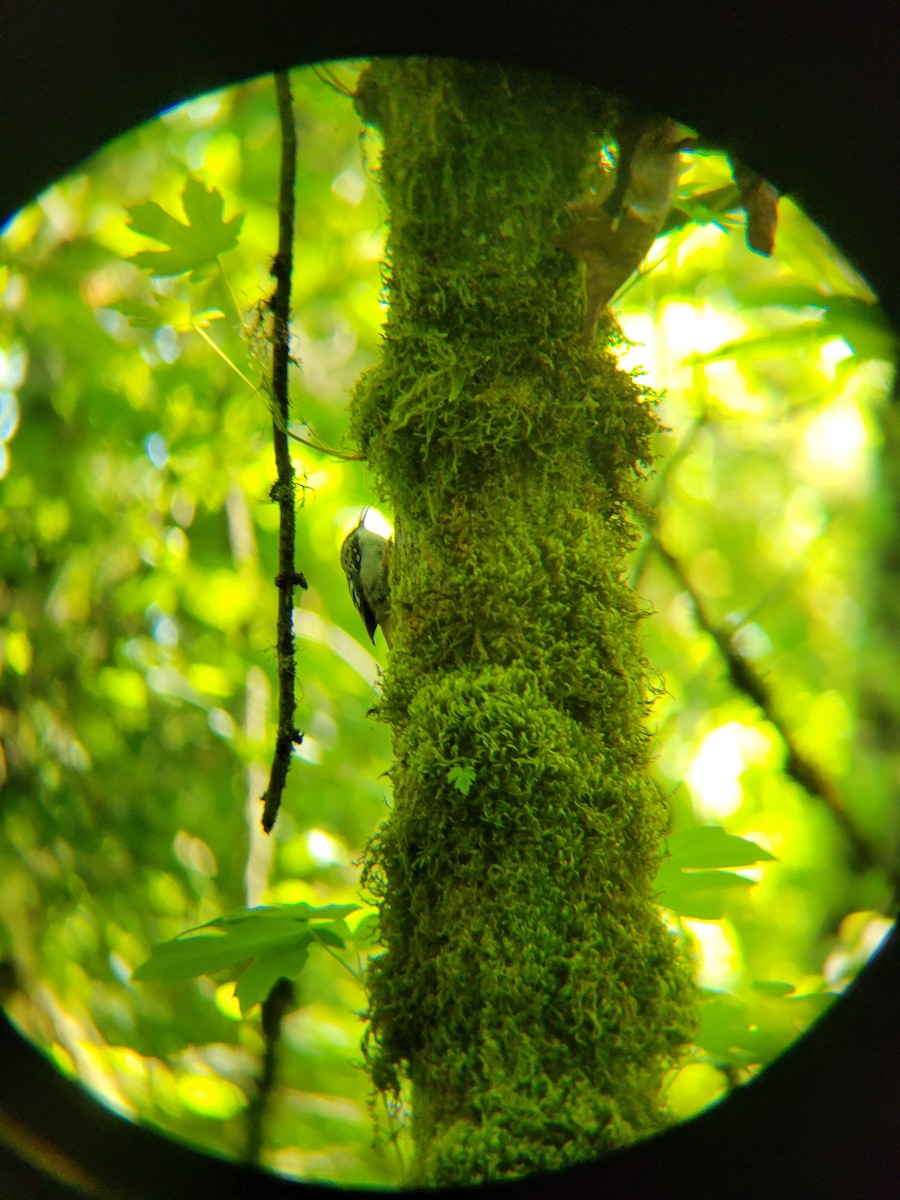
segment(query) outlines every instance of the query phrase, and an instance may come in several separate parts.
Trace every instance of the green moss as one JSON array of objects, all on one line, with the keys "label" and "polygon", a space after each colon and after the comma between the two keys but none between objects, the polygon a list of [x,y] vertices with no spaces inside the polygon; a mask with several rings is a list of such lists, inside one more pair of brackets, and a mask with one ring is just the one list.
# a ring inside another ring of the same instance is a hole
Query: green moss
[{"label": "green moss", "polygon": [[[437,60],[375,61],[360,81],[358,106],[385,138],[380,178],[390,213],[388,292],[391,306],[381,363],[360,380],[352,405],[352,428],[396,517],[397,543],[392,563],[394,642],[380,710],[394,738],[394,809],[368,849],[365,879],[380,901],[386,952],[371,965],[369,1059],[376,1086],[392,1089],[403,1075],[412,1080],[417,1153],[410,1182],[447,1185],[550,1169],[617,1147],[660,1127],[660,1079],[692,1029],[694,999],[688,971],[655,908],[653,886],[666,815],[648,775],[647,668],[639,644],[640,605],[622,580],[623,560],[635,537],[629,516],[655,424],[652,399],[618,369],[607,345],[581,346],[582,288],[575,262],[551,243],[566,220],[565,203],[581,189],[602,135],[604,99],[553,78]],[[466,794],[451,779],[459,765],[475,773]]]}]

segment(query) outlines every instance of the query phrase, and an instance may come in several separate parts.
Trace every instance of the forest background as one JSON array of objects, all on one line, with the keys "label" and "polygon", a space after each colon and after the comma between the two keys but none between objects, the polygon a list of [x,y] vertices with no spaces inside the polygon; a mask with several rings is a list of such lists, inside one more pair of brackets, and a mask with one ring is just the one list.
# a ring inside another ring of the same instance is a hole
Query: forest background
[{"label": "forest background", "polygon": [[[203,978],[175,989],[131,981],[153,944],[246,903],[360,904],[356,861],[389,801],[387,732],[369,719],[382,643],[372,653],[348,598],[337,555],[342,536],[373,497],[363,466],[294,445],[304,484],[296,560],[312,584],[298,606],[301,745],[274,842],[257,829],[273,727],[276,526],[268,410],[257,391],[262,340],[242,336],[264,295],[275,241],[278,134],[271,80],[197,100],[120,141],[17,218],[2,239],[0,578],[0,736],[3,748],[0,891],[9,1011],[28,1032],[118,1109],[240,1157],[263,1046],[256,1019],[242,1020],[230,983]],[[631,344],[622,360],[662,393],[658,472],[646,487],[659,518],[632,562],[633,580],[655,613],[645,624],[647,652],[667,685],[654,710],[659,786],[669,797],[674,839],[709,824],[758,844],[773,860],[709,877],[669,871],[667,915],[694,945],[701,984],[713,990],[698,1045],[668,1087],[672,1111],[686,1117],[779,1052],[850,979],[886,929],[890,898],[886,848],[897,835],[889,802],[900,704],[884,553],[895,541],[896,450],[885,416],[893,341],[864,282],[786,199],[773,259],[750,254],[737,221],[713,220],[689,199],[728,180],[723,158],[694,154],[680,186],[689,222],[656,244],[647,270],[612,305]],[[345,99],[307,72],[295,75],[300,146],[294,315],[296,432],[347,452],[346,393],[378,353],[382,216],[371,174],[379,151]],[[367,1079],[358,1066],[364,992],[345,967],[323,952],[307,964],[297,1010],[285,1021],[279,1092],[267,1115],[263,1162],[282,1171],[347,1183],[395,1181],[403,1138],[387,1154],[372,1148]],[[244,214],[236,244],[206,280],[152,279],[130,256],[156,248],[128,228],[128,208],[152,201],[179,217],[189,179],[223,195],[225,220]],[[764,697],[735,677],[727,646],[767,685]]]}]

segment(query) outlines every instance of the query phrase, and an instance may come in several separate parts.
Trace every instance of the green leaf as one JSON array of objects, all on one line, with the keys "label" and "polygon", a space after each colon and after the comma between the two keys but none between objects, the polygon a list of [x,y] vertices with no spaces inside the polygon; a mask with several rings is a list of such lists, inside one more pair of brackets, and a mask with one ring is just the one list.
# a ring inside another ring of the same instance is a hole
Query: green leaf
[{"label": "green leaf", "polygon": [[828,304],[824,323],[829,335],[843,337],[859,362],[872,359],[893,362],[898,354],[898,337],[886,316],[878,306],[852,296],[837,296]]},{"label": "green leaf", "polygon": [[752,984],[754,991],[763,995],[760,1004],[750,1003],[731,994],[704,989],[705,999],[701,1011],[701,1026],[696,1042],[716,1065],[729,1064],[741,1067],[769,1063],[794,1041],[799,1031],[806,1028],[824,1012],[835,999],[835,994],[828,992],[799,996],[785,994],[783,988],[793,992],[793,987],[780,981],[757,981]]},{"label": "green leaf", "polygon": [[355,904],[334,904],[317,906],[302,902],[297,903],[236,909],[218,918],[216,922],[235,923],[251,920],[261,920],[274,921],[286,917],[297,920],[341,920],[350,914],[358,910],[360,906]]},{"label": "green leaf", "polygon": [[213,973],[233,963],[232,949],[220,930],[208,930],[203,933],[187,932],[172,941],[155,946],[149,959],[134,971],[133,978],[138,981],[157,980],[169,983],[178,983],[205,973]]},{"label": "green leaf", "polygon": [[756,336],[747,336],[724,344],[712,352],[689,355],[683,361],[686,366],[701,365],[731,359],[738,361],[755,357],[763,352],[769,353],[778,352],[788,353],[800,348],[808,348],[814,341],[820,341],[834,334],[826,333],[824,323],[818,319],[773,333]]},{"label": "green leaf", "polygon": [[681,870],[692,868],[713,868],[747,866],[760,862],[775,861],[775,856],[753,841],[728,834],[719,826],[696,826],[671,836],[668,840],[668,855],[663,866],[674,866]]},{"label": "green leaf", "polygon": [[668,841],[668,856],[663,860],[656,879],[659,903],[682,916],[696,919],[717,920],[725,914],[729,897],[739,890],[752,886],[755,880],[719,868],[746,866],[774,860],[774,856],[756,843],[727,833],[719,826],[698,826],[673,835]]},{"label": "green leaf", "polygon": [[712,1062],[718,1065],[746,1066],[758,1060],[752,1040],[749,1011],[745,1003],[731,994],[704,989],[704,1001],[701,1011],[701,1025],[695,1043],[707,1052]]},{"label": "green leaf", "polygon": [[743,308],[779,307],[797,310],[808,308],[826,308],[832,297],[820,290],[816,285],[799,281],[792,277],[768,282],[763,284],[757,283],[735,288],[734,295]]},{"label": "green leaf", "polygon": [[305,935],[294,948],[286,951],[282,948],[264,951],[241,973],[236,982],[235,994],[244,1017],[256,1003],[263,1001],[279,978],[294,978],[300,975],[307,962],[312,935]]},{"label": "green leaf", "polygon": [[751,986],[754,990],[759,992],[764,995],[774,997],[784,997],[789,995],[795,991],[794,985],[784,981],[753,980]]},{"label": "green leaf", "polygon": [[[300,903],[236,910],[155,947],[149,959],[136,970],[133,977],[140,981],[156,980],[171,984],[179,983],[202,974],[214,974],[228,969],[235,980],[247,970],[253,970],[249,982],[241,991],[242,995],[254,994],[271,975],[290,977],[292,965],[301,970],[306,960],[309,945],[314,941],[340,948],[344,946],[343,918],[357,909],[357,905],[328,905],[317,907]],[[312,922],[327,921],[324,927]],[[243,1011],[244,1002],[239,995]]]},{"label": "green leaf", "polygon": [[327,926],[315,927],[312,931],[312,937],[322,945],[337,948],[343,948],[346,944],[346,930],[343,934],[337,932],[335,927],[337,923],[332,926]]},{"label": "green leaf", "polygon": [[215,320],[223,319],[224,314],[218,309],[193,310],[189,303],[175,297],[160,295],[155,305],[150,305],[124,299],[108,304],[109,308],[124,315],[134,327],[155,329],[165,326],[170,326],[178,332],[186,332],[192,329],[203,328]]},{"label": "green leaf", "polygon": [[380,919],[378,913],[371,913],[360,920],[353,931],[353,937],[357,944],[361,944],[370,943],[377,940],[380,928]]},{"label": "green leaf", "polygon": [[476,778],[476,772],[472,766],[455,765],[448,773],[448,782],[466,797],[469,794]]},{"label": "green leaf", "polygon": [[756,881],[731,872],[715,871],[673,872],[667,875],[663,869],[657,877],[657,886],[660,890],[658,900],[661,905],[684,917],[705,920],[720,920],[725,914],[730,896],[737,890],[743,890],[752,886]]},{"label": "green leaf", "polygon": [[137,328],[147,328],[154,329],[168,323],[163,317],[161,307],[157,305],[150,305],[122,299],[106,306],[111,310],[116,311],[126,317],[131,325]]},{"label": "green leaf", "polygon": [[154,202],[148,202],[128,209],[132,231],[167,246],[164,251],[140,251],[132,256],[132,261],[156,276],[172,276],[187,272],[198,273],[216,263],[220,254],[236,248],[244,214],[236,214],[227,221],[223,220],[224,199],[217,189],[207,190],[200,181],[189,177],[182,193],[182,203],[187,223],[182,222]]},{"label": "green leaf", "polygon": [[686,365],[697,365],[730,359],[738,361],[754,357],[762,352],[786,352],[843,337],[855,356],[857,365],[871,359],[892,362],[897,354],[898,338],[888,319],[878,305],[858,296],[824,293],[814,286],[786,281],[745,288],[734,293],[745,309],[779,307],[798,311],[814,308],[821,310],[812,320],[807,319],[789,328],[755,336],[748,336],[726,343],[709,353],[692,355],[684,360]]},{"label": "green leaf", "polygon": [[[839,993],[828,991],[798,995],[792,995],[785,998],[787,1003],[793,1006],[793,1010],[800,1009],[805,1010],[807,1024],[817,1019],[838,999]],[[796,1028],[796,1017],[794,1023]]]},{"label": "green leaf", "polygon": [[172,984],[182,982],[202,974],[213,974],[226,969],[233,970],[251,958],[274,945],[286,948],[305,935],[302,926],[273,926],[227,930],[208,926],[199,931],[187,931],[171,941],[155,947],[150,958],[135,971],[134,978],[142,981],[155,980]]}]

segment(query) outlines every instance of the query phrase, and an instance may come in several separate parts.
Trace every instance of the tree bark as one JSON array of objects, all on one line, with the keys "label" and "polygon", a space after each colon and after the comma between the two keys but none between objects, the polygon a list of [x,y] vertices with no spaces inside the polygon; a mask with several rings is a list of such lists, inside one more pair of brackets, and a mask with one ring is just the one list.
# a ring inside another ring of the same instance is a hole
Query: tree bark
[{"label": "tree bark", "polygon": [[552,77],[446,60],[375,60],[358,82],[358,111],[384,138],[379,175],[388,208],[387,317],[381,363],[359,380],[352,403],[353,431],[396,518],[396,545],[391,571],[394,639],[379,712],[394,735],[393,811],[368,848],[364,877],[378,900],[386,952],[371,964],[368,1054],[374,1084],[388,1090],[410,1080],[416,1153],[408,1183],[446,1186],[553,1169],[602,1154],[655,1131],[666,1120],[660,1094],[664,1075],[693,1031],[695,995],[688,965],[660,917],[653,890],[667,814],[649,775],[648,668],[639,644],[640,602],[623,581],[624,560],[636,537],[630,515],[656,423],[651,396],[617,368],[610,346],[616,326],[604,317],[594,345],[581,344],[585,297],[577,262],[553,242],[572,219],[565,206],[587,187],[609,112],[604,96]]}]

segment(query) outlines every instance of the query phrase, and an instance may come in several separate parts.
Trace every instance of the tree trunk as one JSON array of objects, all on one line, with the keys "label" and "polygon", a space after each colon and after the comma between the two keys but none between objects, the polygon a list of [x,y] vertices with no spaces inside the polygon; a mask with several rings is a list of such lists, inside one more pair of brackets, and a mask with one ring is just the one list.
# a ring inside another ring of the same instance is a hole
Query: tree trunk
[{"label": "tree trunk", "polygon": [[635,537],[629,514],[656,422],[650,397],[616,366],[609,345],[615,325],[602,320],[594,346],[580,343],[585,298],[576,261],[552,242],[571,221],[564,206],[586,187],[608,113],[604,97],[551,77],[451,60],[375,60],[358,83],[358,110],[384,137],[380,179],[388,208],[387,318],[382,359],[358,384],[351,409],[355,434],[396,517],[396,546],[391,568],[393,644],[379,711],[394,732],[393,811],[368,848],[365,877],[379,901],[386,952],[370,966],[369,1062],[377,1088],[411,1082],[416,1154],[408,1183],[447,1186],[552,1169],[596,1156],[653,1132],[664,1122],[660,1082],[693,1028],[695,998],[689,971],[653,900],[666,812],[649,775],[648,668],[639,644],[640,603],[623,581],[623,563]]}]

